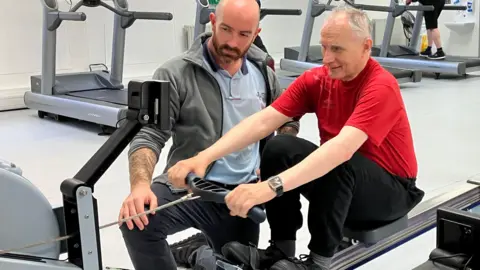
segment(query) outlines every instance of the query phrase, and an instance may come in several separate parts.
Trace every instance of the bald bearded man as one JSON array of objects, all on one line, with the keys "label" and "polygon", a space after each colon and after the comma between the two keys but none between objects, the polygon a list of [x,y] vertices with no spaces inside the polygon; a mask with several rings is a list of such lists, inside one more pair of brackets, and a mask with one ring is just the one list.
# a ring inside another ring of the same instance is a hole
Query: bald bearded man
[{"label": "bald bearded man", "polygon": [[[167,140],[172,136],[173,144],[168,155],[165,172],[178,161],[195,155],[210,146],[226,132],[246,118],[268,106],[281,95],[281,90],[273,71],[267,64],[268,55],[256,46],[252,44],[259,32],[260,8],[255,0],[222,0],[217,6],[215,14],[209,14],[213,33],[207,33],[200,36],[186,53],[170,60],[164,64],[155,72],[154,79],[169,81],[172,90],[170,99],[172,130],[165,132],[152,127],[144,127],[132,141],[129,156],[131,192],[124,202],[120,211],[119,220],[143,212],[146,204],[151,209],[184,196],[187,190],[169,182],[165,173],[158,177],[151,183],[152,175],[160,153]],[[226,242],[237,241],[245,244],[258,243],[259,233],[259,225],[248,219],[231,216],[227,205],[195,200],[173,206],[149,216],[144,216],[122,224],[121,228],[128,252],[136,270],[172,270],[178,269],[166,239],[168,236],[190,228],[195,228],[203,232],[214,252],[219,253]],[[209,167],[207,178],[229,189],[233,189],[239,185],[258,181],[257,173],[260,163],[260,153],[267,140],[272,137],[273,132],[263,139],[217,161]],[[292,121],[279,128],[277,132],[296,134],[298,130],[298,121]]]}]

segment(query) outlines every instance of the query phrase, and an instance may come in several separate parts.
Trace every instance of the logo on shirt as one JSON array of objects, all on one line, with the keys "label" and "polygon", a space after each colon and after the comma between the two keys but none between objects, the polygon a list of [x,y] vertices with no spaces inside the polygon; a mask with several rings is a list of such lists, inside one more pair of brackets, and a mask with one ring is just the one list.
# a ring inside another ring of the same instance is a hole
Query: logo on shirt
[{"label": "logo on shirt", "polygon": [[261,104],[261,107],[263,110],[266,106],[266,94],[265,92],[261,92],[257,91],[256,93],[257,97],[259,100]]}]

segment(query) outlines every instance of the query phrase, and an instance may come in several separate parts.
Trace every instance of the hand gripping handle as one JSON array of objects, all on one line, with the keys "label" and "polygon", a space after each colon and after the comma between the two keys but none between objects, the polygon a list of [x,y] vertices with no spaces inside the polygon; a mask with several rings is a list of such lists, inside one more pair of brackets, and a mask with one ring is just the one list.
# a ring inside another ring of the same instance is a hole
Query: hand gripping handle
[{"label": "hand gripping handle", "polygon": [[[226,195],[231,191],[218,185],[210,181],[201,178],[193,174],[189,174],[186,179],[187,184],[195,195],[200,196],[202,200],[225,204],[225,199]],[[259,224],[266,220],[266,215],[264,211],[259,206],[255,206],[249,210],[247,216],[255,222]]]}]

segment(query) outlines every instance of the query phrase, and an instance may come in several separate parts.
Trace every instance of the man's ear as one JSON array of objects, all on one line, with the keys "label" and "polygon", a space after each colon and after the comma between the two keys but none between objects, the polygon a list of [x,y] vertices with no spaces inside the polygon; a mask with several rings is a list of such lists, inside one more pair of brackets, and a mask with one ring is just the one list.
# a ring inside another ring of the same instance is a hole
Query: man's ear
[{"label": "man's ear", "polygon": [[373,44],[373,42],[371,38],[366,38],[365,42],[364,43],[364,47],[365,51],[370,52],[372,48]]},{"label": "man's ear", "polygon": [[256,31],[256,35],[257,35],[261,32],[262,28],[258,27]]},{"label": "man's ear", "polygon": [[209,18],[212,25],[212,29],[214,29],[216,24],[216,17],[214,13],[212,13],[214,12],[210,13]]}]

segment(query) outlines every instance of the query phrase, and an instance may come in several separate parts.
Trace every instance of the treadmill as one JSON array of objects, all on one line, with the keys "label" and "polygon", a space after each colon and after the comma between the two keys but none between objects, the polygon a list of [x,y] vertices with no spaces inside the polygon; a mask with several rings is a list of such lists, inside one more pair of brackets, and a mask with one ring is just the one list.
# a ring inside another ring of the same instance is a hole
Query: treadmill
[{"label": "treadmill", "polygon": [[[303,63],[314,64],[316,68],[321,65],[323,57],[320,45],[310,45],[314,22],[315,18],[319,16],[328,10],[332,10],[336,6],[330,5],[333,0],[328,0],[327,4],[320,4],[315,0],[309,0],[306,19],[302,36],[301,45],[296,47],[288,47],[284,48],[284,59],[281,60],[281,68],[288,71],[293,72],[305,71],[303,67],[312,65],[306,65]],[[399,83],[412,82],[417,82],[421,81],[422,76],[421,72],[408,67],[401,69],[382,64],[384,68],[393,74],[397,79]],[[398,12],[406,10],[419,10],[421,9],[432,10],[434,7],[404,6],[400,7],[378,6],[371,5],[355,4],[347,0],[343,0],[349,5],[355,8],[372,11],[389,12]],[[298,66],[294,67],[297,62]]]},{"label": "treadmill", "polygon": [[[42,61],[42,68],[41,75],[31,76],[31,91],[25,93],[24,98],[25,104],[28,108],[38,110],[39,117],[51,116],[57,120],[66,117],[98,124],[105,128],[109,127],[116,128],[121,120],[126,118],[128,92],[122,83],[123,77],[124,53],[126,29],[139,19],[148,20],[172,20],[173,14],[165,12],[133,12],[128,10],[127,0],[113,0],[113,7],[100,0],[81,0],[67,12],[59,11],[57,0],[42,0],[43,12]],[[65,74],[56,74],[56,31],[63,21],[86,21],[86,15],[82,12],[76,12],[81,6],[90,7],[96,7],[101,6],[115,13],[112,50],[111,73],[107,69],[101,70],[94,70],[91,64],[89,72],[84,72]]]},{"label": "treadmill", "polygon": [[[390,45],[392,33],[394,28],[395,18],[401,14],[390,13],[387,19],[382,45],[372,48],[372,54],[378,62],[384,65],[397,68],[410,68],[426,72],[434,72],[437,78],[442,73],[467,76],[466,74],[480,70],[480,58],[471,58],[456,56],[451,56],[447,55],[445,59],[441,60],[431,60],[420,56],[417,50],[423,18],[423,10],[419,10],[416,15],[412,36],[409,46],[395,45]],[[457,11],[466,10],[467,6],[457,5],[445,5],[443,10],[455,10]],[[397,0],[391,0],[390,6],[395,9],[399,7]]]}]

